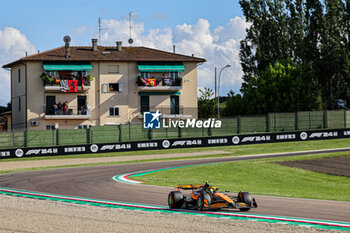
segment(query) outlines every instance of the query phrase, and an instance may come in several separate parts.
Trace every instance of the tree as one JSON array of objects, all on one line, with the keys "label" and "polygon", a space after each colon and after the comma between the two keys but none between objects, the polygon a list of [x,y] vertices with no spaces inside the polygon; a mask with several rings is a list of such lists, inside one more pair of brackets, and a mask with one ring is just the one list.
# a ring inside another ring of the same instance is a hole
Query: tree
[{"label": "tree", "polygon": [[304,65],[300,65],[288,60],[284,60],[284,61],[269,65],[261,74],[258,78],[251,80],[244,91],[244,97],[248,114],[262,114],[270,112],[291,112],[305,110],[303,111],[318,109],[320,108],[320,94],[317,87],[317,83],[313,80],[313,76],[310,68]]},{"label": "tree", "polygon": [[243,95],[237,94],[237,95],[231,90],[228,94],[224,109],[222,111],[222,116],[232,116],[243,115],[246,113],[246,109],[243,97],[241,96]]},{"label": "tree", "polygon": [[288,18],[286,13],[287,5],[284,0],[240,0],[239,2],[242,8],[246,20],[252,24],[247,31],[247,35],[245,39],[241,41],[240,48],[240,59],[242,67],[244,73],[243,78],[243,86],[250,81],[251,78],[256,77],[270,64],[288,58],[290,53],[289,49],[288,26],[287,28]]},{"label": "tree", "polygon": [[205,87],[204,90],[200,89],[201,96],[199,97],[198,104],[198,117],[201,118],[212,118],[216,116],[217,114],[217,102],[215,98],[214,97],[214,93],[212,89],[208,88]]},{"label": "tree", "polygon": [[255,92],[251,90],[257,82],[264,76],[266,78],[266,69],[272,65],[281,64],[288,59],[295,65],[301,65],[308,68],[305,75],[321,90],[322,108],[334,110],[339,99],[344,99],[350,105],[350,44],[349,40],[350,24],[350,0],[239,0],[246,20],[252,24],[247,30],[246,38],[241,41],[240,60],[243,72],[242,93],[249,90],[250,94]]},{"label": "tree", "polygon": [[0,106],[0,113],[7,112],[7,111],[11,111],[11,102],[8,102],[6,107],[2,106]]}]

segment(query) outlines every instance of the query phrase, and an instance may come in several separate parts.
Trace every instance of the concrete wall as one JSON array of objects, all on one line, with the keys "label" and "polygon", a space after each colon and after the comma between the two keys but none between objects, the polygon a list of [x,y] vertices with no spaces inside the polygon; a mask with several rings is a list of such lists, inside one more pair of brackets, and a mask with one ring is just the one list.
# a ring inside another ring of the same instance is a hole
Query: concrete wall
[{"label": "concrete wall", "polygon": [[25,65],[21,64],[20,64],[13,66],[11,70],[11,91],[12,113],[12,125],[14,130],[25,130],[26,128],[27,123],[26,116],[26,101],[27,103],[26,94],[26,72]]},{"label": "concrete wall", "polygon": [[185,71],[184,73],[180,73],[180,74],[183,79],[183,88],[182,88],[179,100],[179,104],[183,107],[183,114],[190,115],[194,118],[198,118],[198,113],[197,108],[198,110],[197,91],[197,64],[195,63],[184,63]]},{"label": "concrete wall", "polygon": [[[100,75],[99,73],[101,91],[100,92],[100,116],[101,120],[100,124],[104,125],[107,123],[115,123],[120,122],[120,118],[127,114],[128,108],[127,101],[128,103],[127,93],[128,95],[127,88],[127,63],[114,63],[100,62]],[[124,86],[124,87],[122,92],[110,91],[108,85],[111,83],[117,83]],[[114,107],[119,107],[119,116],[109,116],[109,108]],[[108,67],[118,67],[118,73]],[[103,86],[105,86],[105,90],[102,90]]]}]

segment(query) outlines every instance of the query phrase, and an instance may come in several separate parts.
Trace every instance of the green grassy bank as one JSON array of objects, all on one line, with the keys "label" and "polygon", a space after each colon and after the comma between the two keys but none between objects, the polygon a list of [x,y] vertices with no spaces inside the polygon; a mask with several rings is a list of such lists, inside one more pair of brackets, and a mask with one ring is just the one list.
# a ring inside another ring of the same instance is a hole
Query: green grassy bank
[{"label": "green grassy bank", "polygon": [[232,192],[247,191],[253,194],[288,197],[330,200],[345,201],[350,201],[350,178],[338,176],[329,175],[296,168],[287,167],[274,163],[276,161],[286,161],[310,159],[338,156],[349,156],[349,152],[343,153],[311,155],[297,156],[281,158],[263,159],[259,159],[246,161],[228,162],[216,164],[187,167],[147,174],[136,179],[147,182],[147,184],[165,186],[172,186],[178,184],[199,184],[209,180],[212,185],[220,188],[222,191],[229,190]]}]

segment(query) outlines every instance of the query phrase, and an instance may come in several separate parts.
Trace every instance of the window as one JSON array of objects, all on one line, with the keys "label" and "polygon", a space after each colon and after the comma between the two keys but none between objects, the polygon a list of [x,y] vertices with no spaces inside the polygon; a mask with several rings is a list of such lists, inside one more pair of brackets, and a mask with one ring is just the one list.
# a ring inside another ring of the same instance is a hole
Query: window
[{"label": "window", "polygon": [[109,65],[109,71],[107,72],[112,73],[119,73],[119,66],[117,65]]},{"label": "window", "polygon": [[51,71],[46,71],[46,74],[54,78],[58,78],[58,72],[54,71],[53,71],[49,70]]},{"label": "window", "polygon": [[19,68],[18,73],[18,83],[20,83],[21,79],[21,70]]},{"label": "window", "polygon": [[110,83],[108,84],[103,84],[102,87],[102,91],[103,93],[116,92],[120,92],[120,93],[124,92],[124,84],[122,83]]},{"label": "window", "polygon": [[150,73],[146,72],[141,72],[140,75],[142,78],[150,78]]},{"label": "window", "polygon": [[109,92],[119,92],[119,83],[109,83]]},{"label": "window", "polygon": [[119,107],[110,107],[109,110],[109,116],[119,116]]},{"label": "window", "polygon": [[88,125],[84,124],[79,124],[78,127],[78,129],[87,129],[90,127]]},{"label": "window", "polygon": [[46,125],[46,130],[55,130],[56,128],[57,127],[53,124],[49,125]]},{"label": "window", "polygon": [[20,113],[21,109],[21,98],[19,96],[18,103],[18,108],[19,106],[18,110]]},{"label": "window", "polygon": [[170,105],[171,109],[171,114],[179,114],[179,96],[171,96],[170,99],[171,107]]},{"label": "window", "polygon": [[179,77],[179,73],[177,72],[170,72],[169,75],[170,78],[174,79]]},{"label": "window", "polygon": [[149,103],[149,96],[145,95],[141,96],[140,95],[141,108],[141,112],[143,115],[143,112],[148,112],[150,108]]}]

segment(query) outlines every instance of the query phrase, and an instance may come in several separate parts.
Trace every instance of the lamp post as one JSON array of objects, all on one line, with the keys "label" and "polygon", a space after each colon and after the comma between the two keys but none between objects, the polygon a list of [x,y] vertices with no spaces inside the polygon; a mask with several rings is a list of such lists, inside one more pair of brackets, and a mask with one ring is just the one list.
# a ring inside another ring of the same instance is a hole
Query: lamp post
[{"label": "lamp post", "polygon": [[220,104],[219,98],[220,98],[219,94],[220,80],[221,72],[226,68],[232,67],[230,66],[232,65],[228,64],[222,68],[219,73],[218,81],[217,94],[217,99],[218,97],[217,102],[218,102],[217,104],[218,116],[218,120],[220,117],[219,103]]}]

